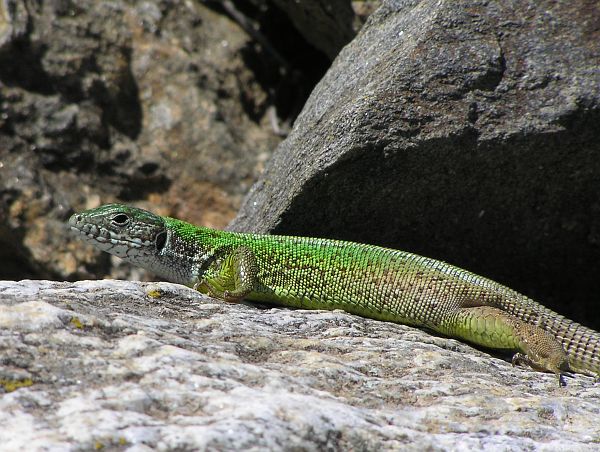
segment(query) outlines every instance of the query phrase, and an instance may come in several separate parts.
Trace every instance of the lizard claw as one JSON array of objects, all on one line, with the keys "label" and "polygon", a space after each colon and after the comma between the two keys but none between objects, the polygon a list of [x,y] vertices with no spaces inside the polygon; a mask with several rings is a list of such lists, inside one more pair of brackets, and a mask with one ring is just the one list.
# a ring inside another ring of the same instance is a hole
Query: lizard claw
[{"label": "lizard claw", "polygon": [[530,361],[527,355],[526,355],[519,352],[514,354],[511,360],[513,367],[516,366],[524,364],[526,365],[530,365]]},{"label": "lizard claw", "polygon": [[559,388],[560,387],[566,387],[567,385],[565,378],[565,374],[561,373],[558,373]]}]

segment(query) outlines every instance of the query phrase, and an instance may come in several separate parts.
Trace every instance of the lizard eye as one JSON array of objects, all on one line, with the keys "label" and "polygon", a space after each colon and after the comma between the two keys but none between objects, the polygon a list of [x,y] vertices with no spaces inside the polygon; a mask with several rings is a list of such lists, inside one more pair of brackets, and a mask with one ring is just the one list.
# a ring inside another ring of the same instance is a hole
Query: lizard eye
[{"label": "lizard eye", "polygon": [[121,227],[126,225],[129,223],[130,219],[126,214],[120,213],[121,214],[116,214],[111,220],[112,223],[117,226],[121,226]]}]

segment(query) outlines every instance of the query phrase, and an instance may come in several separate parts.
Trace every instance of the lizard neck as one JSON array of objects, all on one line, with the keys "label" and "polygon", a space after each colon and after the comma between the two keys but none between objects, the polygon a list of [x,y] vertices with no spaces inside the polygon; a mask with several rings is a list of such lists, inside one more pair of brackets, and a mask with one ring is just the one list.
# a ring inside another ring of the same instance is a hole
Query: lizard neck
[{"label": "lizard neck", "polygon": [[201,276],[212,261],[219,247],[223,245],[228,233],[226,232],[192,225],[183,221],[171,218],[165,218],[167,237],[164,247],[157,253],[155,257],[144,265],[147,269],[161,277],[177,283],[193,286]]}]

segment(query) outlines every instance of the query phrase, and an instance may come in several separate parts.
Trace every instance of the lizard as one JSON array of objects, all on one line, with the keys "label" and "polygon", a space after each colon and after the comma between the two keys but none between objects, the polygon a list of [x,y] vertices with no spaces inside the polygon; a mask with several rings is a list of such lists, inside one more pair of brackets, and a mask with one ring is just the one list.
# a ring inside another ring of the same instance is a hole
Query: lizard
[{"label": "lizard", "polygon": [[600,378],[600,333],[568,319],[504,285],[442,261],[403,251],[371,245],[330,239],[232,232],[193,225],[178,219],[157,215],[146,210],[119,204],[107,204],[71,215],[68,222],[71,230],[96,247],[152,272],[162,278],[191,287],[201,292],[228,302],[252,301],[304,309],[338,309],[368,318],[399,323],[422,328],[480,346],[514,353],[511,363],[527,365],[536,370],[555,373],[561,386],[565,385],[564,375],[575,372]]}]

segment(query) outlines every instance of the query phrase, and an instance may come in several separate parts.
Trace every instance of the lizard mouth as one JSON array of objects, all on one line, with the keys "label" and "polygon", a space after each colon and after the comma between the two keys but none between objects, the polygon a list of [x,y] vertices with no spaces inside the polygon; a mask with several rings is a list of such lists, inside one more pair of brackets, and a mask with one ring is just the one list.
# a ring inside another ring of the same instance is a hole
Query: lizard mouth
[{"label": "lizard mouth", "polygon": [[75,214],[69,220],[70,231],[78,235],[87,242],[92,244],[101,250],[114,254],[120,257],[124,257],[134,252],[144,253],[143,250],[152,246],[153,242],[149,240],[144,240],[137,238],[127,238],[120,234],[105,228],[100,227],[94,224],[87,223],[83,223],[81,215]]},{"label": "lizard mouth", "polygon": [[105,229],[99,227],[93,224],[85,223],[82,216],[78,214],[70,216],[68,222],[71,232],[82,236],[83,239],[87,241],[96,241],[101,243],[105,241],[109,240],[109,231]]}]

